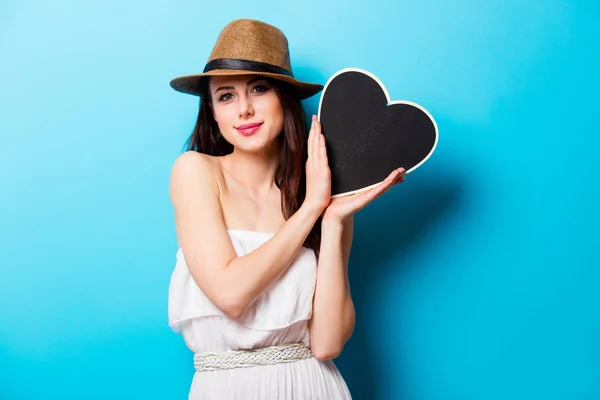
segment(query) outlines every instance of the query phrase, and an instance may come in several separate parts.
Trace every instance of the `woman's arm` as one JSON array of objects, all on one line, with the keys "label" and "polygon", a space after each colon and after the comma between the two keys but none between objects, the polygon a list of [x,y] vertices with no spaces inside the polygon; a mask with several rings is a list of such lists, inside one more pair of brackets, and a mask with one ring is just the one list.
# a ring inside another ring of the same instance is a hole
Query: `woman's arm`
[{"label": "woman's arm", "polygon": [[306,164],[306,196],[301,207],[284,224],[273,237],[257,249],[243,256],[238,257],[229,236],[220,203],[219,186],[216,178],[220,172],[220,167],[204,154],[191,151],[183,154],[176,160],[172,170],[170,185],[170,195],[174,209],[176,226],[187,265],[191,275],[205,295],[219,308],[230,317],[237,318],[243,315],[246,310],[272,283],[278,279],[294,260],[319,217],[330,202],[330,174],[324,140],[321,133],[316,131],[316,116],[313,121],[308,140],[308,158]]},{"label": "woman's arm", "polygon": [[325,217],[322,222],[322,235],[317,275],[317,281],[313,303],[313,313],[309,325],[310,344],[313,353],[317,359],[326,360],[337,357],[353,331],[355,323],[355,311],[350,292],[350,287],[348,279],[348,264],[353,234],[353,216],[349,215],[343,222],[336,219]]},{"label": "woman's arm", "polygon": [[[404,168],[400,168],[391,172],[387,178],[378,185],[368,190],[353,194],[332,199],[327,206],[322,219],[322,232],[315,293],[313,301],[313,314],[309,323],[309,332],[311,349],[316,358],[323,360],[335,358],[340,354],[344,345],[350,337],[353,331],[355,322],[355,310],[351,297],[348,276],[348,265],[353,235],[353,215],[398,183],[404,180]],[[320,122],[315,122],[315,129],[320,135],[321,129]]]},{"label": "woman's arm", "polygon": [[[322,233],[316,287],[313,302],[313,314],[309,323],[309,331],[311,348],[316,358],[323,360],[335,358],[340,354],[344,345],[350,337],[353,331],[355,322],[355,311],[350,292],[348,276],[348,265],[353,235],[353,215],[398,183],[404,180],[404,168],[399,168],[390,173],[387,178],[378,185],[368,190],[353,194],[332,199],[325,210],[322,222]],[[316,129],[320,134],[321,126],[317,121]]]},{"label": "woman's arm", "polygon": [[228,234],[219,200],[219,189],[215,177],[217,172],[215,163],[202,154],[194,152],[183,153],[176,161],[172,171],[170,187],[171,200],[174,208],[175,220],[187,266],[191,275],[200,288],[213,303],[226,314],[234,319],[242,316],[245,311],[261,294],[271,284],[285,271],[296,256],[322,211],[322,208],[306,203],[285,223],[275,235],[262,246],[246,255],[238,257]]}]

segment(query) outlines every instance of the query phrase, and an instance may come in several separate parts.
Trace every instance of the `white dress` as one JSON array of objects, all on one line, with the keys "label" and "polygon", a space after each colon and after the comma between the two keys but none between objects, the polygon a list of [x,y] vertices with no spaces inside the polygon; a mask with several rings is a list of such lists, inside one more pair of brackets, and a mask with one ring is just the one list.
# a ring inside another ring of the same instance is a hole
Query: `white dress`
[{"label": "white dress", "polygon": [[[312,250],[303,247],[298,256],[284,273],[247,311],[240,319],[231,319],[216,307],[203,293],[190,275],[181,248],[177,253],[177,262],[170,281],[168,307],[169,325],[176,332],[181,333],[188,347],[195,353],[228,351],[303,342],[309,347],[308,321],[312,312],[312,303],[316,280],[316,257]],[[246,400],[289,399],[321,399],[334,400],[351,398],[345,382],[333,361],[320,361],[313,357],[307,359],[279,364],[209,371],[195,372],[189,394],[189,399],[242,399]],[[273,234],[243,230],[228,230],[229,234],[237,254],[241,256],[254,250],[271,238]],[[193,354],[189,362],[193,366]]]}]

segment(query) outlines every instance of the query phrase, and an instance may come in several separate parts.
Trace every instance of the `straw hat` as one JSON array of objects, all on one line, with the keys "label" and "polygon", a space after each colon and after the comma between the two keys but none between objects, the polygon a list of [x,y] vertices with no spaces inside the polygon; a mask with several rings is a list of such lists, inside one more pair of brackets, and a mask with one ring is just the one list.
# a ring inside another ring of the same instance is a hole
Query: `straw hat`
[{"label": "straw hat", "polygon": [[244,75],[248,74],[259,75],[276,79],[291,84],[297,91],[299,97],[303,99],[313,96],[323,89],[323,85],[303,82],[294,78],[291,66],[288,42],[282,31],[275,27],[260,21],[245,19],[239,19],[229,23],[221,32],[213,48],[207,63],[202,73],[177,77],[170,81],[171,87],[180,92],[195,95],[200,95],[200,81],[207,76],[224,75]]}]

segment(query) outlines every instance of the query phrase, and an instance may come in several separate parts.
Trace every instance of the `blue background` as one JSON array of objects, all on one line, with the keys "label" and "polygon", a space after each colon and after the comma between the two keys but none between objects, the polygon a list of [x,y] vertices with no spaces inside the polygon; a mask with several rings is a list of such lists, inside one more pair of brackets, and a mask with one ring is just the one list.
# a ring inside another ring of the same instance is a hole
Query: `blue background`
[{"label": "blue background", "polygon": [[[173,77],[201,71],[220,29],[233,18],[257,18],[278,26],[288,35],[296,76],[323,83],[340,68],[357,67],[371,71],[385,83],[392,99],[416,101],[435,115],[441,138],[433,156],[389,193],[358,214],[350,272],[358,319],[354,335],[336,361],[356,399],[451,400],[600,399],[600,267],[598,160],[599,27],[600,5],[591,1],[372,1],[348,6],[346,1],[164,1],[42,2],[8,0],[0,8],[0,399],[186,399],[193,372],[191,353],[167,325],[167,289],[175,260],[176,242],[168,193],[169,170],[194,125],[198,99],[172,91],[167,82]],[[308,112],[317,112],[318,96],[305,102]]]}]

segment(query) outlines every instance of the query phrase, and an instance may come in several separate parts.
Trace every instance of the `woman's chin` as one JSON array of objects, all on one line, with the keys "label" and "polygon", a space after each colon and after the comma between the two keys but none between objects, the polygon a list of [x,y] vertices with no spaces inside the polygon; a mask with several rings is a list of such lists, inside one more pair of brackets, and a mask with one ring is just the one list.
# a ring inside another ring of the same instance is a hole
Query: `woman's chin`
[{"label": "woman's chin", "polygon": [[241,140],[237,142],[235,146],[237,150],[246,153],[260,153],[264,152],[266,148],[268,148],[267,144],[262,141]]},{"label": "woman's chin", "polygon": [[276,141],[269,141],[262,137],[244,137],[237,140],[234,146],[235,146],[237,150],[247,153],[264,153],[277,146]]}]

